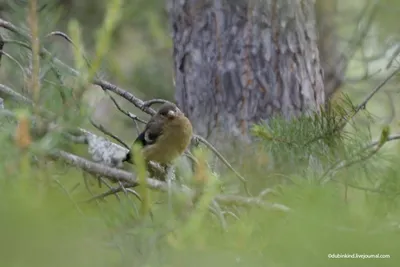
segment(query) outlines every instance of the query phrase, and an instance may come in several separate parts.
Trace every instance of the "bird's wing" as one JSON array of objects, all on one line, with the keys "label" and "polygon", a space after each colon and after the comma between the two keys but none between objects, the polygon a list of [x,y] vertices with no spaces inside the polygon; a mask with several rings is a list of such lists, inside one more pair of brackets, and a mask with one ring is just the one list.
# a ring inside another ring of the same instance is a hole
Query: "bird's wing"
[{"label": "bird's wing", "polygon": [[138,136],[134,143],[138,143],[144,146],[150,145],[155,143],[160,135],[162,134],[163,127],[163,123],[160,121],[151,119],[146,126],[145,130]]}]

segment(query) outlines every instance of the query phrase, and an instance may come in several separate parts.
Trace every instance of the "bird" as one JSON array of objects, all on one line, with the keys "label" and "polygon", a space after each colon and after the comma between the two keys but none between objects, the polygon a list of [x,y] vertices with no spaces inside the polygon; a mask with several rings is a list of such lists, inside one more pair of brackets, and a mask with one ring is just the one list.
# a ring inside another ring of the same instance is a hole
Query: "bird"
[{"label": "bird", "polygon": [[[170,164],[175,160],[182,155],[189,145],[193,134],[193,128],[191,122],[179,108],[174,103],[164,103],[159,109],[157,113],[149,120],[144,129],[137,137],[132,146],[139,144],[142,148],[140,150],[146,162],[152,161],[160,164],[164,166]],[[132,162],[132,148],[127,155],[125,161]]]}]

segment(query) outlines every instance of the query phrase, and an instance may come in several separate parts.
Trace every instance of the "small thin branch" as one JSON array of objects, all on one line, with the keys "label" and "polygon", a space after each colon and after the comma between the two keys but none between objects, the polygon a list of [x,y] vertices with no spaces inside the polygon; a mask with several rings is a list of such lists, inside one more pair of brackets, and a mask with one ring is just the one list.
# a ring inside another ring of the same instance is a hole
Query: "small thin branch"
[{"label": "small thin branch", "polygon": [[323,183],[325,183],[331,179],[328,178],[323,181],[323,179],[329,175],[330,174],[338,171],[339,170],[350,166],[366,160],[370,158],[376,154],[383,146],[386,143],[391,141],[400,140],[400,134],[395,134],[387,137],[387,138],[382,144],[382,140],[378,139],[373,141],[369,144],[356,153],[354,154],[359,154],[369,149],[372,149],[368,154],[351,160],[340,160],[333,164],[328,170],[324,172],[320,179]]},{"label": "small thin branch", "polygon": [[[350,160],[344,160],[338,161],[329,168],[324,173],[321,177],[320,180],[322,184],[324,184],[331,180],[330,174],[337,172],[338,170],[346,168],[356,164],[364,161],[370,158],[376,154],[382,146],[378,146],[380,147],[375,148],[368,153],[367,155],[361,156],[358,158]],[[363,150],[358,153],[361,153],[366,150],[364,148]]]},{"label": "small thin branch", "polygon": [[125,188],[128,187],[135,187],[131,185],[123,185],[123,182],[120,186],[116,187],[111,187],[109,190],[98,195],[96,195],[89,199],[84,201],[85,202],[90,202],[97,199],[103,199],[111,195],[118,195],[116,194],[125,191],[133,194],[138,200],[142,201],[142,200],[139,194],[135,191],[130,188]]},{"label": "small thin branch", "polygon": [[386,69],[389,69],[393,64],[396,60],[400,53],[400,45],[397,44],[397,48],[396,49],[393,53],[391,57],[388,61],[387,66],[386,64]]},{"label": "small thin branch", "polygon": [[[352,188],[363,191],[374,193],[380,193],[378,194],[386,193],[385,191],[378,189],[373,188],[369,188],[361,186],[356,185],[349,183],[346,182],[345,185],[351,188]],[[340,181],[339,181],[335,179],[332,179],[332,181],[342,183],[344,182]]]},{"label": "small thin branch", "polygon": [[[65,40],[71,45],[75,48],[77,48],[76,44],[72,41],[72,40],[66,33],[59,31],[53,31],[46,35],[46,37],[57,36],[61,37]],[[82,53],[82,56],[85,61],[86,64],[90,69],[91,65],[89,60],[84,53]]]},{"label": "small thin branch", "polygon": [[163,99],[153,99],[146,101],[142,104],[145,105],[143,106],[150,107],[155,104],[163,104],[167,103],[172,104],[171,102]]},{"label": "small thin branch", "polygon": [[384,85],[396,75],[400,70],[400,68],[396,68],[396,69],[378,85],[375,89],[371,91],[359,105],[355,108],[353,116],[357,114],[361,109],[365,109],[366,105],[378,91],[382,89]]},{"label": "small thin branch", "polygon": [[[391,141],[400,140],[400,134],[395,134],[388,136],[388,137],[386,141],[387,142]],[[376,146],[379,145],[380,141],[378,138],[377,140],[375,140],[370,144],[365,148],[371,148]]]},{"label": "small thin branch", "polygon": [[74,44],[72,40],[68,35],[63,32],[59,31],[53,31],[49,33],[44,37],[59,36],[63,38],[68,42],[75,47],[77,46]]},{"label": "small thin branch", "polygon": [[[113,187],[103,178],[102,177],[98,177],[98,179],[101,186],[101,183],[105,184],[111,191]],[[121,200],[119,196],[117,195],[119,194],[115,194],[116,199],[120,202],[121,202]]]},{"label": "small thin branch", "polygon": [[356,106],[352,113],[347,115],[348,116],[344,116],[338,124],[338,127],[335,128],[335,131],[341,130],[346,126],[348,122],[352,120],[361,110],[366,108],[367,103],[371,100],[373,96],[381,90],[387,83],[390,80],[400,71],[400,67],[399,67],[390,74],[376,87],[367,95],[361,103]]},{"label": "small thin branch", "polygon": [[105,91],[106,93],[110,98],[116,107],[120,112],[124,114],[130,118],[135,122],[138,121],[144,124],[148,123],[147,122],[141,119],[137,116],[136,115],[122,109],[121,107],[112,95],[107,92],[109,91]]},{"label": "small thin branch", "polygon": [[[50,62],[51,70],[55,76],[59,83],[59,84],[56,85],[56,89],[58,86],[58,88],[62,87],[63,88],[69,88],[67,87],[66,87],[62,78],[62,76],[60,72],[54,65],[52,62]],[[63,90],[60,89],[59,91],[60,95],[63,105],[66,105],[67,103],[67,99],[66,95]]]},{"label": "small thin branch", "polygon": [[125,147],[125,148],[129,150],[130,148],[124,141],[117,136],[111,133],[107,130],[100,124],[96,124],[92,119],[91,117],[90,119],[89,119],[92,125],[97,129],[106,135],[112,138],[118,142]]},{"label": "small thin branch", "polygon": [[71,201],[75,207],[78,212],[82,215],[84,214],[83,211],[82,211],[77,203],[73,198],[70,193],[62,184],[58,179],[53,179],[56,184],[61,188]]},{"label": "small thin branch", "polygon": [[227,224],[223,211],[220,206],[215,199],[214,199],[209,206],[209,210],[215,215],[220,222],[222,230],[226,230],[227,226]]},{"label": "small thin branch", "polygon": [[226,165],[239,179],[243,184],[245,190],[248,195],[251,196],[247,186],[247,180],[236,171],[230,164],[220,153],[220,152],[205,139],[200,136],[195,135],[194,138],[196,141],[196,143],[202,143],[209,149]]}]

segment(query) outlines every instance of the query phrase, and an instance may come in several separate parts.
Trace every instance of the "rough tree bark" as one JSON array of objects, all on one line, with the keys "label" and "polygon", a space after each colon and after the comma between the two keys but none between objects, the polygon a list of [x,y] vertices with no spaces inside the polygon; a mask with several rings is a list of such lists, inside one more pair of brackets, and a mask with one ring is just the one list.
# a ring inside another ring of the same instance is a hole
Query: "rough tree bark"
[{"label": "rough tree bark", "polygon": [[265,120],[278,113],[289,119],[311,111],[318,110],[325,100],[324,87],[317,44],[314,0],[269,0],[255,1],[235,0],[168,0],[167,9],[169,13],[172,29],[176,92],[176,99],[179,105],[191,120],[197,133],[212,140],[228,135],[248,140],[248,130],[252,123]]}]

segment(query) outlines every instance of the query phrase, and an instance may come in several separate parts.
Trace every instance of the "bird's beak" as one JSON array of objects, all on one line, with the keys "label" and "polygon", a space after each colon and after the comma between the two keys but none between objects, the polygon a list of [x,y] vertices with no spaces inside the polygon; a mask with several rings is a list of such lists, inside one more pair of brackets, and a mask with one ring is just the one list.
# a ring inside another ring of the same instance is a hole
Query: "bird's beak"
[{"label": "bird's beak", "polygon": [[169,110],[167,114],[168,118],[172,119],[172,118],[176,117],[177,113],[175,111],[171,110],[170,111]]}]

